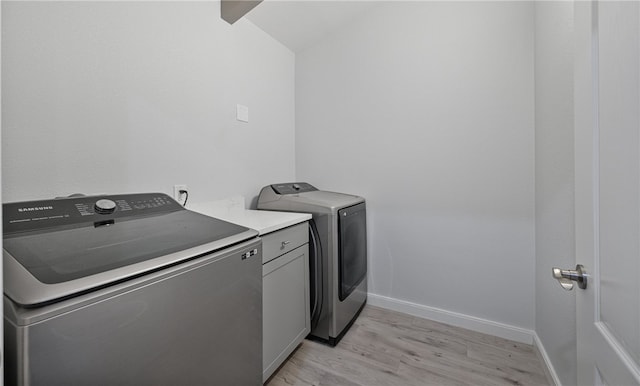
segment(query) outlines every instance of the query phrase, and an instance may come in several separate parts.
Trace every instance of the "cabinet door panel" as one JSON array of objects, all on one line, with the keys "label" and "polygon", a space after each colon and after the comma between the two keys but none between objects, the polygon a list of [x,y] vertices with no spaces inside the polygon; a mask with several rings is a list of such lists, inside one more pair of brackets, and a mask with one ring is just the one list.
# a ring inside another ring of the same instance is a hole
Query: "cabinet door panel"
[{"label": "cabinet door panel", "polygon": [[263,382],[269,377],[297,346],[309,332],[310,323],[309,318],[308,250],[307,244],[271,261],[263,266]]}]

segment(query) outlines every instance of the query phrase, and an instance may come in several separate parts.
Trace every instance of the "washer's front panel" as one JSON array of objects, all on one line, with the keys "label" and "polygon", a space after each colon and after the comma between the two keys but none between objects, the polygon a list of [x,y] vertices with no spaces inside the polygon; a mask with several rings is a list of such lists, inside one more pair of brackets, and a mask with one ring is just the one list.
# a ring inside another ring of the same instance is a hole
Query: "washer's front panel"
[{"label": "washer's front panel", "polygon": [[27,326],[19,326],[5,316],[6,335],[17,347],[7,352],[6,377],[8,384],[33,385],[177,385],[181,384],[216,385],[259,385],[262,381],[262,262],[260,240],[239,246],[224,254],[217,254],[204,258],[203,264],[109,298]]}]

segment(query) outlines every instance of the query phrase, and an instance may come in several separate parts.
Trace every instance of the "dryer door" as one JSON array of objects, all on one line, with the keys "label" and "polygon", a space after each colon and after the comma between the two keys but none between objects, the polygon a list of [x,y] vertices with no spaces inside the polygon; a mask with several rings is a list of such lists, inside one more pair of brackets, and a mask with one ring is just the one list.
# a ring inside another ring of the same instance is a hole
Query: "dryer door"
[{"label": "dryer door", "polygon": [[338,259],[339,275],[339,300],[344,301],[366,276],[367,268],[366,213],[365,202],[357,205],[345,208],[338,211],[339,255]]}]

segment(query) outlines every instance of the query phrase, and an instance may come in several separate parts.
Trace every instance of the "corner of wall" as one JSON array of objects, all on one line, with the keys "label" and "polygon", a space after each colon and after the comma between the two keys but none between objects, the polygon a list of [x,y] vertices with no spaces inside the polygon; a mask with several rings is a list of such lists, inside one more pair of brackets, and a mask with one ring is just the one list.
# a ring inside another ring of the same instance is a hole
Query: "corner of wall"
[{"label": "corner of wall", "polygon": [[563,386],[548,355],[546,351],[542,342],[536,332],[534,332],[534,344],[533,344],[536,354],[538,358],[543,365],[543,369],[550,385]]}]

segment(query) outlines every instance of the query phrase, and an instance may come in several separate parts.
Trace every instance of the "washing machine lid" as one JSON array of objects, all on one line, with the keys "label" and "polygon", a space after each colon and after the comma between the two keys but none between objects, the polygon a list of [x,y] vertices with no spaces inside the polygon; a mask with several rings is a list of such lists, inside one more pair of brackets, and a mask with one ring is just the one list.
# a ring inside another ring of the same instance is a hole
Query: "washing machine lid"
[{"label": "washing machine lid", "polygon": [[3,204],[3,250],[5,294],[17,303],[24,305],[39,304],[113,282],[119,281],[208,253],[257,236],[257,231],[187,210],[167,195],[160,193],[90,196]]}]

